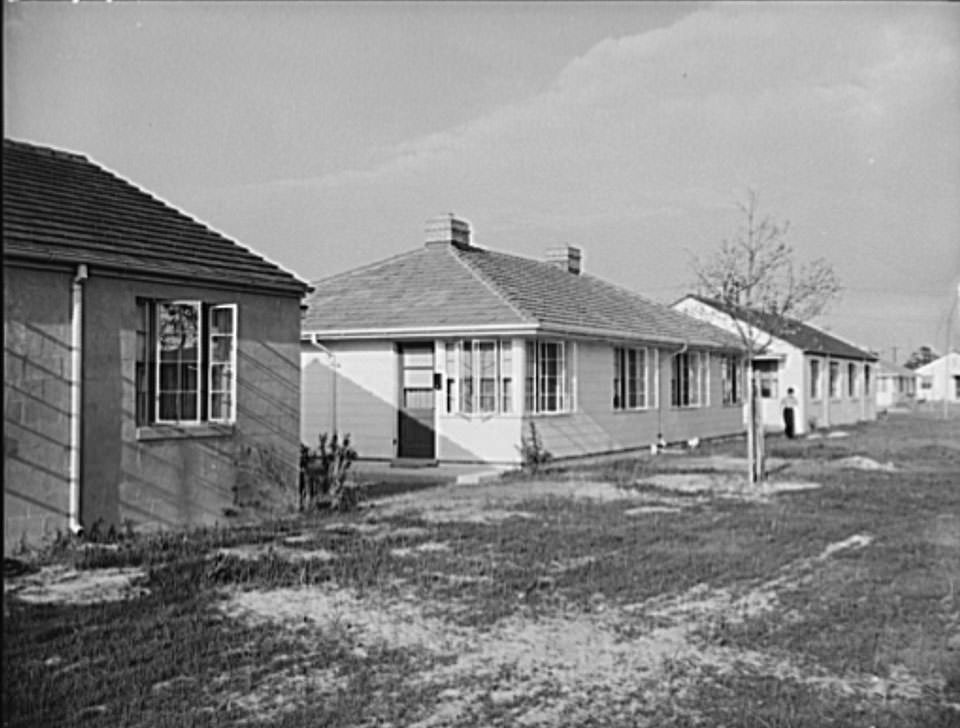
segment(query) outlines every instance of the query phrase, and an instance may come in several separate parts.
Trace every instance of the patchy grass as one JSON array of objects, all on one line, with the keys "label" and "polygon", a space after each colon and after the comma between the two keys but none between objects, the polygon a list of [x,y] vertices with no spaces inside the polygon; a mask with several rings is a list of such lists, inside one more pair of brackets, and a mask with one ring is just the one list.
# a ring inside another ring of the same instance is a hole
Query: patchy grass
[{"label": "patchy grass", "polygon": [[[845,438],[787,441],[771,437],[771,454],[786,461],[777,478],[816,480],[817,489],[751,494],[712,489],[675,491],[655,477],[663,461],[646,456],[548,475],[546,479],[436,489],[389,498],[350,517],[316,516],[264,526],[137,538],[107,548],[64,544],[47,558],[49,569],[4,581],[4,725],[110,725],[567,726],[950,726],[960,720],[960,422],[917,414],[853,428]],[[102,592],[97,599],[27,601],[27,589],[64,588],[65,566],[81,571],[84,584],[143,570],[133,589]],[[897,465],[893,472],[837,468],[830,464],[855,455]],[[706,446],[707,456],[739,455],[738,442]],[[705,458],[678,468],[697,473],[712,470]]]}]

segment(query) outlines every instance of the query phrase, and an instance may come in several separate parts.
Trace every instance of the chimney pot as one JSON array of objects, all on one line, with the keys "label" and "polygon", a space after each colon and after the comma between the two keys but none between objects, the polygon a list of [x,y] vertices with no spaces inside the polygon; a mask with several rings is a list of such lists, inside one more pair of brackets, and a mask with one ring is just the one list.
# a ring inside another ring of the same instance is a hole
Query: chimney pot
[{"label": "chimney pot", "polygon": [[426,233],[426,245],[430,247],[454,244],[469,246],[471,234],[470,224],[466,221],[458,218],[451,212],[428,220],[425,227]]},{"label": "chimney pot", "polygon": [[548,249],[546,252],[546,261],[574,275],[580,275],[582,268],[582,252],[580,248],[572,245],[567,245]]}]

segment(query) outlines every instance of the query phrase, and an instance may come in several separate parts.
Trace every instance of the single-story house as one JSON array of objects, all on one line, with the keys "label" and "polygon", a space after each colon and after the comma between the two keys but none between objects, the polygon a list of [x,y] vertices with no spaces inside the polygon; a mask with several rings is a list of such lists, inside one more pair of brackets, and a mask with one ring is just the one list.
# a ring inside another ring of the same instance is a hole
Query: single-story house
[{"label": "single-story house", "polygon": [[916,401],[918,376],[916,372],[903,366],[884,359],[879,359],[877,363],[877,373],[876,402],[879,409],[884,410],[891,408],[912,406]]},{"label": "single-story house", "polygon": [[960,401],[960,353],[953,351],[914,370],[919,380],[918,400],[923,401],[941,401],[946,400],[952,402]]},{"label": "single-story house", "polygon": [[690,293],[672,305],[674,309],[733,332],[737,331],[737,320],[741,325],[754,327],[762,343],[770,342],[763,354],[755,357],[752,366],[759,379],[761,415],[765,428],[774,431],[784,430],[780,401],[791,387],[799,405],[796,420],[797,434],[803,434],[816,427],[830,427],[876,419],[876,405],[874,391],[877,356],[810,324],[787,318],[783,326],[774,318],[763,313],[729,306],[720,301]]},{"label": "single-story house", "polygon": [[5,138],[3,152],[4,395],[4,551],[62,532],[97,529],[177,526],[221,520],[228,508],[271,497],[260,484],[284,485],[296,491],[299,444],[299,306],[309,286],[295,276],[162,201],[82,155]]},{"label": "single-story house", "polygon": [[302,324],[302,435],[305,443],[315,443],[320,432],[349,433],[361,458],[518,464],[520,442],[534,422],[543,446],[556,458],[647,448],[662,439],[668,442],[743,432],[741,359],[737,341],[726,332],[651,302],[633,292],[582,272],[580,250],[570,246],[552,250],[545,262],[472,245],[469,224],[449,215],[428,222],[425,246],[314,283]]}]

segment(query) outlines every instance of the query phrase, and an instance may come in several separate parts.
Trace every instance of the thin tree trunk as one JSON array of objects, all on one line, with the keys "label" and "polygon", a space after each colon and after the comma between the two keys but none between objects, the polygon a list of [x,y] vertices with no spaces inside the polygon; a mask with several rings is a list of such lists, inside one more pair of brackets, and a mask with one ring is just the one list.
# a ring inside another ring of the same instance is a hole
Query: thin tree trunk
[{"label": "thin tree trunk", "polygon": [[750,477],[749,481],[752,485],[763,481],[765,477],[764,434],[758,395],[759,389],[756,374],[751,366],[749,381],[750,390],[749,396],[748,458],[750,469]]},{"label": "thin tree trunk", "polygon": [[756,483],[754,466],[756,453],[755,446],[755,437],[756,433],[754,425],[755,417],[754,383],[752,361],[748,361],[747,368],[747,421],[746,426],[747,432],[748,480],[751,485]]}]

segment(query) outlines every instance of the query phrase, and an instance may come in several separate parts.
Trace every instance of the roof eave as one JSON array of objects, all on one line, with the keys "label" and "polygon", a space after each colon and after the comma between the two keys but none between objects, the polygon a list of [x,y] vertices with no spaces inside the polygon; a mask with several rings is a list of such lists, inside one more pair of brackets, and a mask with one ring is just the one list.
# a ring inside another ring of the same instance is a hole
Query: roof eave
[{"label": "roof eave", "polygon": [[49,254],[26,251],[11,251],[5,248],[2,255],[5,260],[18,260],[60,268],[64,266],[83,264],[95,266],[96,271],[115,277],[211,284],[220,287],[230,287],[274,292],[301,296],[307,295],[313,290],[311,286],[298,278],[292,277],[289,283],[274,283],[241,279],[235,276],[230,277],[200,274],[185,275],[161,270],[141,267],[136,268],[100,260],[95,256],[69,256],[55,257]]}]

